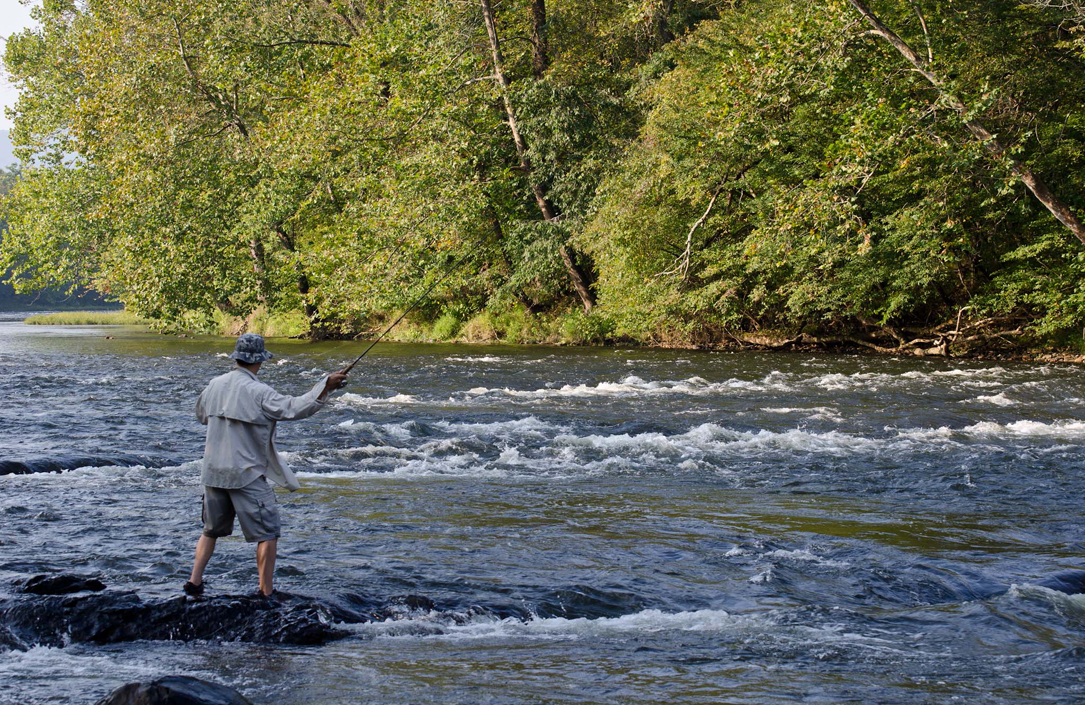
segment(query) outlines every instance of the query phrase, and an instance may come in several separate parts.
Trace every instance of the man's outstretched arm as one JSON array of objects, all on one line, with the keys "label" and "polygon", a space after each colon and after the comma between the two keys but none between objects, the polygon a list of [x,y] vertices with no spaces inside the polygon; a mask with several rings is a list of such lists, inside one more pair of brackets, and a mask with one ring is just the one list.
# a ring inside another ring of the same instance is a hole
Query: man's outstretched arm
[{"label": "man's outstretched arm", "polygon": [[277,421],[303,419],[315,414],[324,404],[331,392],[343,386],[346,379],[346,374],[342,372],[336,372],[329,375],[316,384],[308,393],[295,397],[281,394],[271,389],[261,400],[261,406],[264,414],[270,419]]}]

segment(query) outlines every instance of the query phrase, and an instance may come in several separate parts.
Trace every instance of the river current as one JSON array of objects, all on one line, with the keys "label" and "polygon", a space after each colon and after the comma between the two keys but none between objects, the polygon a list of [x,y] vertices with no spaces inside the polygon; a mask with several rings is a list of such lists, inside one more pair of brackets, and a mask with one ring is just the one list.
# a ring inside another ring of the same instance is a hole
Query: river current
[{"label": "river current", "polygon": [[[260,704],[471,703],[1080,702],[1085,696],[1085,599],[1039,586],[1046,575],[1085,566],[1082,495],[1085,401],[1080,367],[819,355],[568,348],[382,344],[356,368],[346,392],[310,420],[279,424],[278,443],[304,484],[301,492],[278,494],[284,523],[276,588],[298,594],[424,595],[436,608],[409,608],[383,622],[351,625],[349,638],[318,647],[163,641],[0,650],[0,703],[88,703],[127,682],[180,673],[228,684]],[[13,581],[53,570],[98,576],[110,586],[152,597],[179,595],[200,529],[199,467],[204,429],[193,416],[194,399],[209,379],[229,369],[229,339],[173,339],[130,328],[25,326],[11,316],[0,320],[0,461],[106,464],[51,473],[0,476],[0,596],[11,594]],[[299,394],[361,350],[361,344],[268,342],[277,355],[260,377],[285,393]],[[238,533],[221,542],[206,576],[212,591],[245,593],[256,587],[252,551]]]}]

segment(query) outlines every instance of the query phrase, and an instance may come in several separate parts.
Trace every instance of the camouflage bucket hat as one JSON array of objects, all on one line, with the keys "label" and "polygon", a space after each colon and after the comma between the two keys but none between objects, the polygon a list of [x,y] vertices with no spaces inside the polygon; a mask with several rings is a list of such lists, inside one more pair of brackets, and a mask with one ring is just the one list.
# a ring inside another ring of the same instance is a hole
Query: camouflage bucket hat
[{"label": "camouflage bucket hat", "polygon": [[251,333],[246,333],[238,338],[235,345],[235,351],[228,356],[238,361],[248,364],[253,364],[266,361],[274,358],[273,354],[265,350],[265,343],[263,337],[259,335]]}]

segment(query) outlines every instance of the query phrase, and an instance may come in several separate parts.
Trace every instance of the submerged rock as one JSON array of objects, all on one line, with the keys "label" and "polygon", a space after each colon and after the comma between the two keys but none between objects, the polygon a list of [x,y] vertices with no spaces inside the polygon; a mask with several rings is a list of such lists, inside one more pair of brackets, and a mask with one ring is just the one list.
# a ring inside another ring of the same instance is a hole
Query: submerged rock
[{"label": "submerged rock", "polygon": [[97,578],[68,574],[57,574],[55,575],[39,575],[31,578],[21,585],[20,591],[27,594],[46,595],[58,595],[75,593],[85,591],[101,591],[106,589],[105,584]]},{"label": "submerged rock", "polygon": [[232,688],[190,677],[180,676],[168,676],[146,683],[133,683],[120,687],[96,703],[96,705],[252,705],[251,701]]},{"label": "submerged rock", "polygon": [[1047,588],[1070,595],[1085,594],[1085,571],[1081,570],[1069,570],[1055,574],[1036,583],[1039,586]]}]

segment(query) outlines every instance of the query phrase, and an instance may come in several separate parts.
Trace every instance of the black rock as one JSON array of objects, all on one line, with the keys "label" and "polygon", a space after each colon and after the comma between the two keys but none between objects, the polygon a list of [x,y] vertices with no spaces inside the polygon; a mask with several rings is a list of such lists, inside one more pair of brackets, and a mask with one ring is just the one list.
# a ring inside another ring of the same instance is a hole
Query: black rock
[{"label": "black rock", "polygon": [[21,586],[20,591],[24,593],[40,595],[61,595],[87,591],[105,591],[106,585],[97,578],[67,574],[58,574],[56,575],[40,575],[30,578]]},{"label": "black rock", "polygon": [[271,600],[247,596],[219,596],[193,602],[183,597],[145,601],[134,593],[108,591],[81,595],[22,596],[0,601],[0,628],[6,629],[12,641],[24,644],[60,647],[69,642],[105,644],[138,640],[209,640],[306,645],[316,645],[344,637],[347,633],[331,625],[338,619],[329,605],[313,598],[279,593]]},{"label": "black rock", "polygon": [[55,456],[24,459],[0,459],[0,475],[16,474],[57,473],[82,467],[108,467],[112,466],[131,467],[138,466],[157,467],[162,464],[157,460],[140,456],[118,454],[106,456],[75,454],[63,454]]},{"label": "black rock", "polygon": [[96,703],[96,705],[253,705],[249,700],[231,688],[190,677],[178,676],[168,676],[146,683],[133,683],[120,687]]},{"label": "black rock", "polygon": [[27,646],[18,639],[5,627],[0,624],[0,651],[10,650],[27,651]]}]

